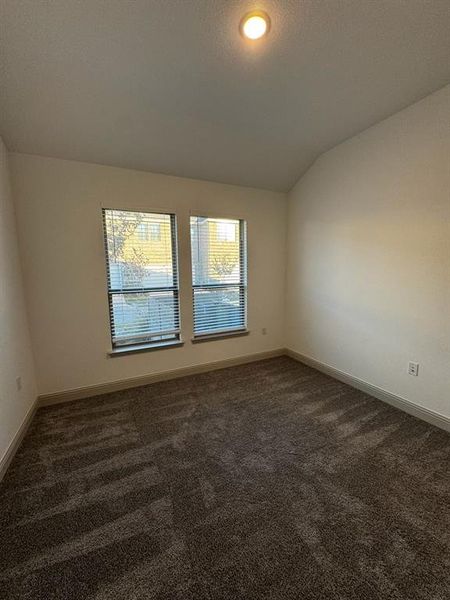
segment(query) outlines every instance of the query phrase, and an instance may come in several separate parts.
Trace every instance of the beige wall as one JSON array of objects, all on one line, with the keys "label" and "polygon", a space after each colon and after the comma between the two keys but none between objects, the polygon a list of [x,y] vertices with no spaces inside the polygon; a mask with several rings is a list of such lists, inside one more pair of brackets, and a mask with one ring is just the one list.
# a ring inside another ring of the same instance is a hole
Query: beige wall
[{"label": "beige wall", "polygon": [[[450,85],[324,154],[289,194],[286,324],[283,334],[286,225],[286,197],[282,194],[76,162],[16,154],[10,156],[32,337],[36,356],[39,394],[45,394],[150,374],[280,348],[285,346],[439,413],[450,416],[450,207],[449,128]],[[183,347],[108,359],[110,343],[101,216],[101,206],[175,211],[178,219]],[[190,213],[246,218],[249,230],[249,336],[194,345],[190,343],[192,327],[188,222]],[[8,381],[8,397],[30,398],[32,394],[25,378],[23,392],[15,393],[15,374],[9,367],[0,372]],[[405,372],[409,360],[420,362],[420,376],[414,379]],[[20,419],[10,425],[4,438],[9,440]],[[9,196],[3,175],[2,207]],[[2,150],[2,175],[6,167],[6,155]],[[29,348],[20,359],[29,364]],[[12,268],[2,258],[1,271]],[[9,311],[21,304],[10,300]],[[29,347],[21,341],[16,347]]]},{"label": "beige wall", "polygon": [[[288,230],[288,277],[286,330],[287,347],[387,390],[428,409],[450,417],[450,85],[322,155],[289,195]],[[419,377],[406,374],[409,360],[420,362]]]},{"label": "beige wall", "polygon": [[[34,402],[36,395],[33,361],[22,286],[22,277],[18,252],[15,217],[9,179],[7,151],[0,137],[0,462]],[[21,377],[22,389],[17,390],[16,377]]]},{"label": "beige wall", "polygon": [[[39,394],[44,394],[118,380],[280,348],[283,344],[286,195],[276,193],[90,164],[17,154],[10,155],[32,335],[36,356]],[[110,341],[101,212],[101,205],[114,208],[137,208],[175,212],[178,219],[182,331],[185,347],[111,358],[107,357]],[[248,315],[249,336],[191,345],[192,318],[191,309],[189,218],[190,212],[207,215],[245,218],[248,223],[249,296]],[[261,329],[268,328],[264,336]]]}]

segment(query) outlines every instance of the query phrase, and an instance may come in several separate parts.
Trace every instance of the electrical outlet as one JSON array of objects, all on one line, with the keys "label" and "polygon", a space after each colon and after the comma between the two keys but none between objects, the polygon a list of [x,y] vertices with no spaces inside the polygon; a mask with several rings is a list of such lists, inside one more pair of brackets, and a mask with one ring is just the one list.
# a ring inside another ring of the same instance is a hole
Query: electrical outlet
[{"label": "electrical outlet", "polygon": [[261,333],[262,331],[262,335],[266,335],[267,334],[267,330],[266,328],[262,328]]},{"label": "electrical outlet", "polygon": [[419,363],[415,362],[409,362],[408,367],[408,374],[414,376],[418,376],[419,367]]},{"label": "electrical outlet", "polygon": [[16,378],[16,386],[18,391],[20,391],[22,387],[22,381],[20,376]]}]

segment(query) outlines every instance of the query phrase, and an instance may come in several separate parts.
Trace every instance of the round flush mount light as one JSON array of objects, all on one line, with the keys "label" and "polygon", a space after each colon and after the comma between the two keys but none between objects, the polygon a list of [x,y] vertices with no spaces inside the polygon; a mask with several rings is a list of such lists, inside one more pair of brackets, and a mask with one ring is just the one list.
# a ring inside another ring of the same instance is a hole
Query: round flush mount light
[{"label": "round flush mount light", "polygon": [[270,18],[267,13],[260,11],[253,11],[246,14],[241,20],[239,27],[241,34],[246,38],[250,40],[257,40],[268,34],[270,27]]}]

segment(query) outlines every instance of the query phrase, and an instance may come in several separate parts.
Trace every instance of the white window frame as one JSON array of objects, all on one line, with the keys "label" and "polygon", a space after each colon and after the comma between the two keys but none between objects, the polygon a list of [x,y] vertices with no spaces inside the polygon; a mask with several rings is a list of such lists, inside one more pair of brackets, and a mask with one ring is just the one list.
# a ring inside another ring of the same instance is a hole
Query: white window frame
[{"label": "white window frame", "polygon": [[[241,264],[239,283],[207,284],[194,284],[192,261],[192,239],[190,234],[191,260],[192,275],[191,273],[192,297],[193,333],[192,342],[201,342],[221,338],[248,334],[248,268],[247,221],[239,217],[221,217],[214,215],[191,213],[190,218],[220,219],[238,221],[239,223],[239,260]],[[242,325],[238,327],[228,328],[211,332],[195,332],[195,291],[201,289],[228,289],[230,288],[239,288],[239,298],[243,298],[243,309],[244,321]],[[189,232],[191,231],[189,219]]]},{"label": "white window frame", "polygon": [[[111,208],[102,206],[103,239],[105,251],[107,290],[109,313],[109,321],[111,345],[112,349],[109,355],[121,354],[127,352],[138,352],[142,350],[155,349],[170,346],[179,346],[183,344],[181,340],[181,318],[179,272],[178,245],[177,232],[177,218],[175,213],[161,210],[151,210],[147,208],[134,209],[130,208],[119,208],[115,207]],[[155,287],[154,286],[131,289],[112,289],[111,285],[110,274],[109,254],[107,238],[106,215],[107,211],[126,212],[136,212],[169,216],[170,218],[172,253],[173,286]],[[174,296],[174,303],[176,307],[177,315],[178,328],[174,330],[155,333],[152,337],[156,338],[168,335],[172,335],[171,339],[164,339],[146,340],[141,343],[131,342],[128,344],[123,343],[119,344],[115,341],[113,334],[114,325],[114,321],[112,301],[114,294],[155,292],[159,291],[172,291]]]}]

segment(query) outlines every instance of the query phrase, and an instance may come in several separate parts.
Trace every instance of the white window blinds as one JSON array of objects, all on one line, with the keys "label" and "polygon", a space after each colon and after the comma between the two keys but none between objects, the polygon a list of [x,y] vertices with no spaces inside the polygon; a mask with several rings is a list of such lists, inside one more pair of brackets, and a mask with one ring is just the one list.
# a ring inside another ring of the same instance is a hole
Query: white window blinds
[{"label": "white window blinds", "polygon": [[194,319],[194,337],[242,330],[246,328],[246,275],[247,271],[246,242],[246,226],[245,221],[194,216],[190,219],[193,289]]},{"label": "white window blinds", "polygon": [[108,288],[112,341],[113,347],[161,342],[179,339],[180,331],[176,230],[175,215],[104,209],[103,213],[107,266]]}]

